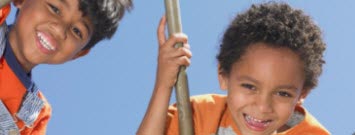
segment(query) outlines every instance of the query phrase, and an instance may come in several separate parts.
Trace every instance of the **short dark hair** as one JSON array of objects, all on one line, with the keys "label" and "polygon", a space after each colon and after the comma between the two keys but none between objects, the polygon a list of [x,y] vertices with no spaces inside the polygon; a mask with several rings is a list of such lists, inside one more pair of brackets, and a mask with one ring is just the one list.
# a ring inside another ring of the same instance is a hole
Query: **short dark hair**
[{"label": "short dark hair", "polygon": [[84,15],[89,17],[92,22],[94,26],[93,34],[87,45],[83,49],[88,49],[92,48],[95,44],[104,39],[108,38],[108,39],[112,37],[116,31],[120,21],[124,15],[125,11],[127,10],[129,11],[133,6],[132,1],[130,0],[79,0],[79,8],[83,13]]},{"label": "short dark hair", "polygon": [[325,51],[326,47],[321,35],[321,30],[312,20],[309,16],[304,14],[302,10],[291,8],[288,4],[284,3],[269,2],[256,5],[252,5],[250,9],[243,13],[237,15],[226,30],[220,45],[220,51],[217,57],[220,67],[220,71],[224,74],[229,75],[232,65],[239,60],[246,51],[249,46],[255,43],[265,43],[269,46],[274,47],[285,47],[290,49],[297,54],[304,63],[305,79],[304,87],[307,88],[312,89],[317,85],[319,77],[322,71],[322,66],[325,62],[323,59],[323,52]]}]

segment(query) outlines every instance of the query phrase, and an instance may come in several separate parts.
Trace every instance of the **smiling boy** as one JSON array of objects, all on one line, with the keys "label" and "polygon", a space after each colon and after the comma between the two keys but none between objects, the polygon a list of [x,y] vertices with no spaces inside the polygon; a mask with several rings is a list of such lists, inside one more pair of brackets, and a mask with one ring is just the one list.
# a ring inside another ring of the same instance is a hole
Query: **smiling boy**
[{"label": "smiling boy", "polygon": [[[221,89],[227,91],[228,95],[208,94],[191,97],[191,105],[192,109],[195,135],[268,135],[272,134],[289,135],[326,135],[330,134],[302,105],[303,101],[310,92],[316,86],[324,64],[323,53],[326,47],[321,35],[320,28],[306,15],[301,10],[295,9],[284,3],[269,2],[251,6],[247,11],[237,15],[225,31],[217,57],[218,63],[218,78]],[[176,80],[179,66],[189,66],[191,54],[186,36],[180,35],[174,35],[166,40],[164,34],[165,22],[163,18],[158,28],[159,50],[157,77],[154,90],[146,113],[136,134],[145,135],[161,134],[174,135],[179,135],[178,112],[176,105],[168,106],[172,89]],[[184,48],[173,48],[174,44],[179,42],[184,43]]]},{"label": "smiling boy", "polygon": [[[18,134],[45,134],[46,126],[51,114],[50,106],[42,94],[31,79],[31,70],[36,66],[40,64],[60,64],[74,59],[84,55],[97,43],[106,38],[111,38],[118,26],[120,20],[123,16],[125,11],[132,7],[132,2],[129,0],[104,0],[100,1],[92,0],[14,0],[13,4],[19,9],[14,24],[9,27],[3,21],[1,26],[0,59],[0,128],[0,135],[13,133]],[[4,20],[9,11],[9,4],[1,9],[0,20]]]},{"label": "smiling boy", "polygon": [[239,60],[232,64],[229,72],[220,68],[220,72],[219,77],[221,89],[228,91],[228,95],[226,98],[226,102],[230,115],[237,127],[231,126],[234,130],[244,134],[270,134],[276,131],[281,132],[285,129],[281,129],[289,119],[295,109],[296,105],[301,105],[301,100],[305,98],[308,92],[303,86],[305,81],[304,78],[303,63],[298,55],[289,49],[280,47],[270,47],[270,44],[260,42],[249,45],[249,46]]}]

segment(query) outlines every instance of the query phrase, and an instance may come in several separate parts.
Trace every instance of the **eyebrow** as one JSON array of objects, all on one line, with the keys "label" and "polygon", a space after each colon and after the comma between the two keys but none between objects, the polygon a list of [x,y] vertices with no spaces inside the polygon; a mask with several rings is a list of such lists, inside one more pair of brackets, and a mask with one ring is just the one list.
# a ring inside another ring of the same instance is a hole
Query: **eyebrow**
[{"label": "eyebrow", "polygon": [[68,9],[70,7],[69,2],[68,4],[67,0],[60,0],[61,4],[62,2]]},{"label": "eyebrow", "polygon": [[293,90],[291,91],[297,92],[298,88],[296,86],[292,85],[283,85],[279,86],[276,88],[280,89]]},{"label": "eyebrow", "polygon": [[240,81],[241,80],[247,80],[257,84],[260,84],[259,81],[251,77],[243,75],[244,76],[237,76],[237,78],[236,79]]}]

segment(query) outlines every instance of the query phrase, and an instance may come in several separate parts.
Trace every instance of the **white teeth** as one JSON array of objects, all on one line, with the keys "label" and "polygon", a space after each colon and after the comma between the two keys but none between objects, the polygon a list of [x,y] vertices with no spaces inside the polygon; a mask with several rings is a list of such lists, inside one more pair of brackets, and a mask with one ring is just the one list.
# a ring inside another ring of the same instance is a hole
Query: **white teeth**
[{"label": "white teeth", "polygon": [[43,34],[37,33],[38,38],[39,36],[40,41],[46,49],[54,51],[52,50],[56,50],[55,49],[42,35]]},{"label": "white teeth", "polygon": [[271,121],[267,120],[262,121],[264,120],[259,120],[252,117],[248,115],[246,115],[246,119],[250,121],[251,120],[255,122],[262,123],[268,123]]}]

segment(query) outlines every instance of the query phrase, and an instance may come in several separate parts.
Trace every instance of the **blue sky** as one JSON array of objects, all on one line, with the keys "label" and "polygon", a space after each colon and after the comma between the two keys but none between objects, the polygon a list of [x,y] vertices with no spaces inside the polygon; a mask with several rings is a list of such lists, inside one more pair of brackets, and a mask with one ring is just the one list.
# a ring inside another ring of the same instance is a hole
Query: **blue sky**
[{"label": "blue sky", "polygon": [[[33,79],[42,90],[51,104],[53,109],[52,117],[49,123],[47,134],[52,135],[105,135],[112,134],[127,135],[134,134],[144,114],[151,95],[154,84],[157,58],[157,49],[156,28],[160,18],[164,13],[164,0],[135,0],[134,9],[124,17],[117,32],[113,38],[99,43],[88,56],[60,65],[40,65],[33,70]],[[355,47],[354,41],[355,31],[355,1],[349,0],[326,1],[318,0],[298,0],[296,1],[286,1],[292,6],[303,10],[314,19],[317,24],[322,28],[324,39],[328,46],[325,55],[326,63],[317,88],[311,93],[305,101],[305,105],[312,114],[335,135],[347,135],[355,132],[355,91],[354,87],[355,65],[354,55]],[[236,13],[244,11],[253,3],[265,2],[258,0],[247,1],[227,0],[180,0],[183,30],[189,37],[189,41],[193,54],[192,63],[188,70],[190,94],[195,95],[209,93],[215,93],[226,94],[219,89],[217,78],[217,63],[215,58],[220,40],[225,29]],[[13,14],[7,21],[13,22]],[[176,100],[173,94],[172,103]]]}]

